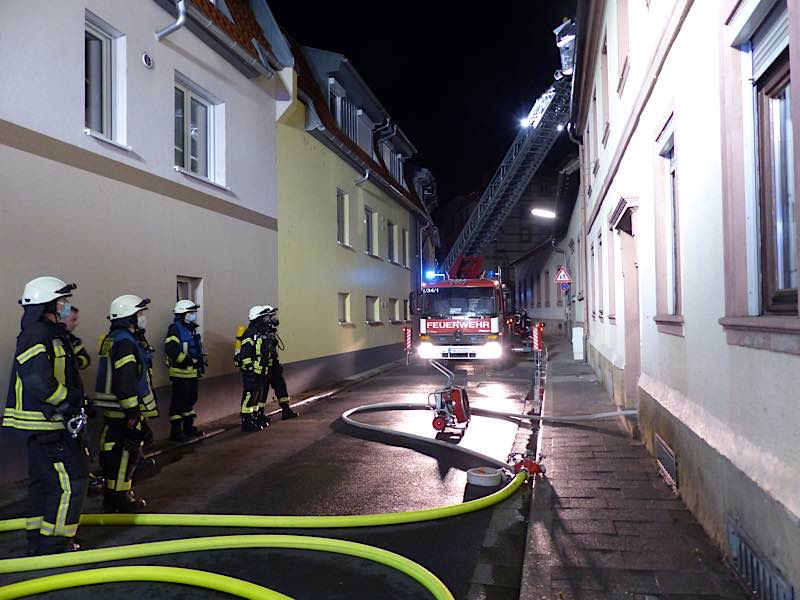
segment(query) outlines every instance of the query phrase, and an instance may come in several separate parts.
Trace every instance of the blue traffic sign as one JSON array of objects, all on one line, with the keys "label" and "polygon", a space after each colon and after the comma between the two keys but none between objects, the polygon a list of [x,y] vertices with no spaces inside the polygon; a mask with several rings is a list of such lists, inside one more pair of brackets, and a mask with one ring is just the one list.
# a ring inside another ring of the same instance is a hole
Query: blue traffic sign
[{"label": "blue traffic sign", "polygon": [[561,290],[565,292],[568,290],[569,290],[570,284],[565,282],[564,282],[560,284],[560,286]]}]

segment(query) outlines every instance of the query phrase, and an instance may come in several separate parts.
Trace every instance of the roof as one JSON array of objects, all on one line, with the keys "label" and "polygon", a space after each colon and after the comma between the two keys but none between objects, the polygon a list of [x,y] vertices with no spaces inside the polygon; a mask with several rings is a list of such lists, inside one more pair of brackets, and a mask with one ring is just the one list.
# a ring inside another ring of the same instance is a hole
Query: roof
[{"label": "roof", "polygon": [[427,218],[427,213],[414,189],[413,182],[406,181],[404,188],[385,167],[366,152],[340,128],[329,108],[326,97],[323,92],[306,57],[294,40],[289,40],[295,57],[295,69],[297,73],[297,84],[300,91],[304,92],[313,104],[313,108],[325,129],[340,145],[345,146],[350,154],[354,155],[362,168],[368,169],[378,175],[394,188],[394,192],[402,197],[418,212]]}]

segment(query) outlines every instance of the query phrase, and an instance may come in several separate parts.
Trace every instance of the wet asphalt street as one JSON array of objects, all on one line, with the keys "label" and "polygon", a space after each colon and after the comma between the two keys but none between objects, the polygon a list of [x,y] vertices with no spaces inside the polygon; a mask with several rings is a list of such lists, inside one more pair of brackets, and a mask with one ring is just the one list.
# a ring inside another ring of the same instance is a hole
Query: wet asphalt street
[{"label": "wet asphalt street", "polygon": [[[277,421],[265,432],[245,435],[234,429],[158,457],[157,466],[134,481],[134,492],[147,499],[150,512],[297,515],[338,515],[406,511],[450,505],[473,497],[466,483],[466,469],[480,465],[478,460],[441,449],[403,442],[352,429],[338,418],[342,412],[359,405],[392,402],[423,402],[429,391],[441,386],[445,379],[426,364],[397,368],[349,388],[306,409],[300,418],[285,422]],[[185,527],[82,527],[78,536],[88,548],[211,535],[283,533],[329,537],[361,542],[397,552],[425,566],[443,580],[457,599],[467,597],[494,514],[520,505],[512,498],[492,509],[446,520],[389,527],[329,530],[280,530]],[[249,549],[212,551],[138,559],[118,564],[165,565],[207,570],[252,581],[296,598],[430,598],[428,592],[413,580],[389,568],[357,558],[303,551]],[[472,406],[522,413],[534,370],[530,362],[520,362],[501,370],[469,369],[466,378]],[[52,593],[45,598],[217,598],[223,594],[168,584],[130,583]],[[444,439],[505,461],[518,430],[517,422],[475,416],[463,437],[439,435]],[[503,530],[494,552],[502,554],[505,565],[489,575],[502,585],[486,598],[517,598],[514,569],[506,565],[523,556],[527,511],[521,512],[514,527]],[[425,411],[389,411],[356,415],[358,420],[433,438],[432,413]],[[0,535],[2,558],[24,555],[24,537],[20,532]],[[89,496],[83,512],[102,512],[99,496]],[[3,576],[3,584],[30,578],[30,574]],[[4,508],[2,518],[20,516],[18,506]]]}]

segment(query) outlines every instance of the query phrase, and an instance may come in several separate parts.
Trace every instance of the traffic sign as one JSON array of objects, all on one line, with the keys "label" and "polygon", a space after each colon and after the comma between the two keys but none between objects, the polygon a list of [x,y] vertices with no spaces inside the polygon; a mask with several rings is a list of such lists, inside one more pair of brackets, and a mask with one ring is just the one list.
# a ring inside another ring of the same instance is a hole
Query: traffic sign
[{"label": "traffic sign", "polygon": [[560,284],[560,289],[564,292],[568,291],[570,287],[570,284],[565,282],[564,282]]},{"label": "traffic sign", "polygon": [[561,266],[558,271],[553,281],[558,284],[564,284],[562,283],[570,284],[572,281],[570,276],[565,267]]}]

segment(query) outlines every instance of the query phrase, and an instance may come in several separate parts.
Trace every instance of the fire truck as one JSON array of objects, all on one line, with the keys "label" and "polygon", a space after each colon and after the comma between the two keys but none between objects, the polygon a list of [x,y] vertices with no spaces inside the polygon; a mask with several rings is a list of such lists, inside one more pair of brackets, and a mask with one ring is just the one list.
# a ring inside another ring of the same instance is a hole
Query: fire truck
[{"label": "fire truck", "polygon": [[420,317],[418,355],[423,359],[454,360],[500,360],[507,349],[510,319],[507,314],[507,305],[503,286],[500,279],[496,278],[450,279],[422,284],[420,301],[417,310]]}]

